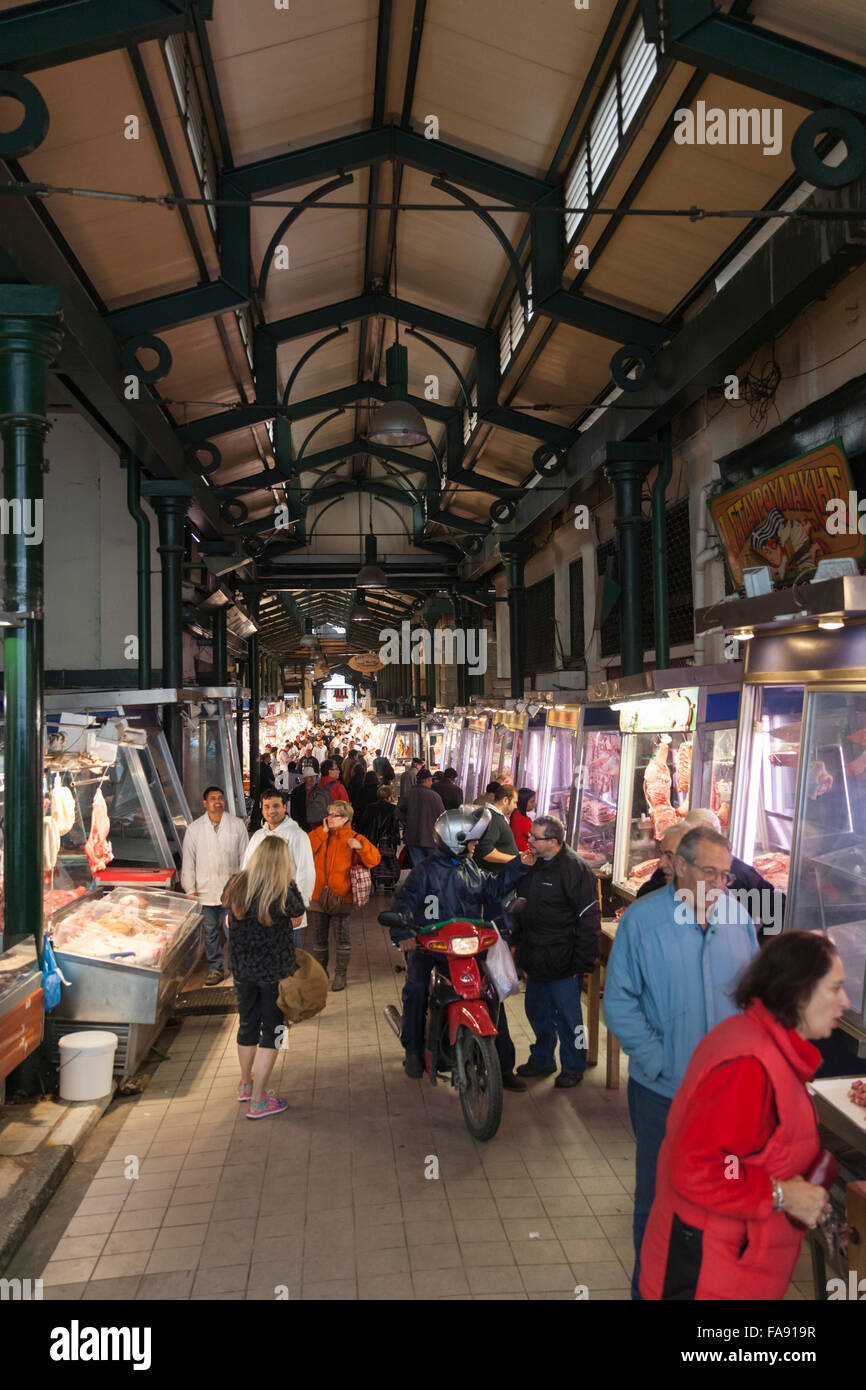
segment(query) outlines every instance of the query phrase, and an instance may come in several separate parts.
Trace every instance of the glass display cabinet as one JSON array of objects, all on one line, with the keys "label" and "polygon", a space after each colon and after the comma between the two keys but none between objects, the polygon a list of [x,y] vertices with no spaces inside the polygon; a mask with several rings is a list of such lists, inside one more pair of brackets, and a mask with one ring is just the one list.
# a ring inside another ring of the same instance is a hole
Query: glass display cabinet
[{"label": "glass display cabinet", "polygon": [[622,743],[618,713],[605,706],[586,706],[581,710],[576,742],[574,777],[567,827],[568,841],[598,877],[610,877],[613,870]]},{"label": "glass display cabinet", "polygon": [[486,768],[487,752],[491,729],[489,715],[466,718],[460,755],[460,761],[457,767],[459,785],[463,787],[465,801],[470,804],[484,791],[487,784],[482,778]]},{"label": "glass display cabinet", "polygon": [[498,780],[502,774],[509,774],[516,785],[525,721],[525,715],[511,710],[497,710],[492,717],[492,727],[490,745],[490,762],[488,780]]},{"label": "glass display cabinet", "polygon": [[574,772],[581,710],[579,706],[559,706],[548,712],[546,726],[546,735],[543,747],[541,780],[537,792],[537,813],[556,815],[567,827],[574,782]]},{"label": "glass display cabinet", "polygon": [[[742,671],[739,661],[718,665],[667,669],[603,683],[588,690],[590,706],[604,705],[617,717],[620,735],[618,774],[616,770],[617,748],[612,729],[592,729],[599,715],[584,718],[585,742],[594,731],[600,735],[579,757],[588,777],[591,765],[600,759],[606,798],[610,796],[610,779],[618,775],[616,829],[611,880],[620,895],[631,900],[658,866],[658,842],[665,831],[698,806],[716,811],[724,832],[731,819],[732,783]],[[604,819],[609,815],[608,802],[588,802]],[[606,837],[593,836],[597,856],[609,842],[609,830]]]},{"label": "glass display cabinet", "polygon": [[527,711],[516,781],[519,786],[530,788],[538,794],[540,788],[543,762],[543,755],[548,711],[546,707],[530,706]]},{"label": "glass display cabinet", "polygon": [[[840,1023],[840,1037],[861,1057],[866,1057],[866,576],[852,575],[798,584],[795,606],[789,589],[737,603],[729,628],[745,642],[746,655],[732,802],[732,841],[735,854],[754,866],[787,896],[783,928],[824,931],[834,942],[846,969],[845,987],[852,1004]],[[718,620],[718,606],[697,614],[695,624]]]},{"label": "glass display cabinet", "polygon": [[452,767],[456,769],[460,743],[464,725],[464,715],[460,714],[445,715],[442,757],[442,768]]},{"label": "glass display cabinet", "polygon": [[202,794],[206,786],[215,785],[224,788],[227,812],[242,819],[246,819],[246,800],[236,734],[237,701],[244,695],[239,687],[200,688],[181,691],[183,723],[183,790],[195,817],[202,813]]},{"label": "glass display cabinet", "polygon": [[442,770],[448,765],[443,760],[443,755],[445,739],[445,722],[434,715],[427,715],[424,721],[424,754],[426,765],[431,771]]}]

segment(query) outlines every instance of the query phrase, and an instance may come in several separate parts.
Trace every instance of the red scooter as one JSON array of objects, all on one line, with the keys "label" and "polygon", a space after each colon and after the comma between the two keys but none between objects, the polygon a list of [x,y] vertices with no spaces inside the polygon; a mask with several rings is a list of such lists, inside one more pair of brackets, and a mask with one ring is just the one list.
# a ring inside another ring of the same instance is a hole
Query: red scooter
[{"label": "red scooter", "polygon": [[[495,1044],[499,999],[490,979],[479,970],[479,957],[497,942],[497,933],[489,923],[467,919],[450,919],[415,932],[416,946],[437,956],[431,976],[427,1018],[425,1070],[434,1086],[440,1073],[451,1074],[451,1084],[458,1089],[466,1125],[475,1140],[486,1141],[494,1136],[501,1122],[503,1098],[502,1074]],[[402,1014],[393,1004],[384,1010],[385,1018],[399,1038],[402,1031]],[[382,912],[377,920],[386,927],[406,925],[398,913]]]}]

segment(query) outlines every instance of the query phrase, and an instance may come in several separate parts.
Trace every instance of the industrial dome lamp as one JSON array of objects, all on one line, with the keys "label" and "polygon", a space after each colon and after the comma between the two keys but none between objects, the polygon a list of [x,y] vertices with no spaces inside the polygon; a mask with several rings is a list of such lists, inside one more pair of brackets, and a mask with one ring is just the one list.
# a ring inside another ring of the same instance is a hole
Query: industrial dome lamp
[{"label": "industrial dome lamp", "polygon": [[408,352],[402,344],[395,342],[386,352],[386,382],[392,398],[376,412],[367,437],[371,443],[391,447],[415,447],[431,443],[422,414],[406,398],[408,394]]},{"label": "industrial dome lamp", "polygon": [[[383,589],[388,587],[388,580],[384,570],[378,563],[377,542],[373,527],[373,501],[371,493],[370,498],[369,533],[365,538],[365,554],[364,563],[355,580],[355,587],[361,589],[374,588]],[[360,512],[360,497],[359,499],[359,514]]]},{"label": "industrial dome lamp", "polygon": [[309,649],[315,649],[318,644],[318,640],[315,634],[314,626],[312,621],[308,619],[305,622],[305,632],[301,637],[298,644],[300,648]]}]

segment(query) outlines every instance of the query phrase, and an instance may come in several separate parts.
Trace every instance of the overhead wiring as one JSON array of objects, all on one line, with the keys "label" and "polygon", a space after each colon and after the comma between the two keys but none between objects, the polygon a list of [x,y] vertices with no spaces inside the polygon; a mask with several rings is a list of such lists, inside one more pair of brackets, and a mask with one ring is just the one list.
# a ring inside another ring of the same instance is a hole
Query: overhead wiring
[{"label": "overhead wiring", "polygon": [[[0,195],[47,199],[54,196],[78,197],[156,206],[171,210],[182,207],[269,209],[296,208],[303,207],[309,211],[355,210],[451,213],[456,212],[477,214],[479,208],[473,205],[394,201],[332,200],[313,207],[303,199],[260,200],[195,197],[171,194],[157,195],[55,185],[39,181],[7,181],[0,181]],[[484,213],[526,213],[534,217],[546,214],[582,216],[589,213],[598,216],[666,218],[671,217],[698,221],[711,219],[759,220],[844,221],[866,217],[866,208],[848,207],[839,208],[753,209],[713,209],[696,206],[671,208],[603,207],[519,203],[491,204],[478,205]]]}]

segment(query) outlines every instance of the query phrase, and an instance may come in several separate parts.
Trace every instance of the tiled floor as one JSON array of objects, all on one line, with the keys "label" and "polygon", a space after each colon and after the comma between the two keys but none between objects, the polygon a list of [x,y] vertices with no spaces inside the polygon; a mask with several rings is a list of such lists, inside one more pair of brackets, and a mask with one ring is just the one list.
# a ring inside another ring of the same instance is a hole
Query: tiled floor
[{"label": "tiled floor", "polygon": [[[8,1273],[43,1277],[46,1299],[571,1299],[585,1285],[590,1299],[627,1299],[632,1256],[631,1223],[634,1146],[627,1115],[625,1083],[618,1093],[604,1089],[604,1054],[578,1090],[555,1091],[551,1078],[529,1083],[527,1094],[505,1093],[502,1129],[488,1145],[475,1144],[465,1129],[457,1096],[450,1088],[406,1079],[399,1044],[382,1018],[382,1008],[398,999],[403,977],[393,969],[399,958],[375,918],[381,901],[354,915],[349,989],[330,997],[324,1014],[293,1029],[271,1084],[290,1101],[289,1112],[254,1125],[236,1100],[235,1016],[186,1020],[144,1094],[109,1111]],[[509,1001],[508,1014],[519,1062],[526,1059],[530,1037],[521,996]],[[792,1288],[787,1297],[812,1296],[805,1282]],[[808,1280],[807,1264],[801,1262],[796,1278]]]}]

